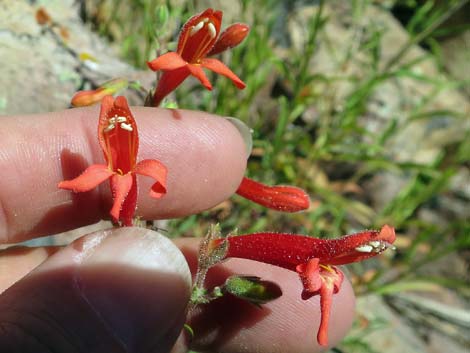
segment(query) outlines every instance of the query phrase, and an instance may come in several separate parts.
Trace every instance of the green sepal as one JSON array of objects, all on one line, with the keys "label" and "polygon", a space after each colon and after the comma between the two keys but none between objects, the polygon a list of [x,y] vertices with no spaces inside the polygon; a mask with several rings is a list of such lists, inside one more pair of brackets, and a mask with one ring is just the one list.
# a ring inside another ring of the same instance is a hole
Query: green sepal
[{"label": "green sepal", "polygon": [[223,289],[227,292],[237,297],[255,304],[265,304],[282,296],[282,289],[275,283],[270,281],[266,281],[256,276],[241,276],[235,275],[228,278],[225,283]]}]

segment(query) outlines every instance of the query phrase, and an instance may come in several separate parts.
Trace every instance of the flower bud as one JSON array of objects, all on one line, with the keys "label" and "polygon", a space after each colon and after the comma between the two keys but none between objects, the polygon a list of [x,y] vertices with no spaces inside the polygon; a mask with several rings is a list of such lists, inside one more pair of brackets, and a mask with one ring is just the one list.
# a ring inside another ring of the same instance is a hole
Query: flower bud
[{"label": "flower bud", "polygon": [[71,103],[74,107],[82,107],[92,105],[101,101],[103,97],[117,93],[119,91],[128,87],[129,83],[126,79],[120,78],[115,79],[111,80],[104,83],[95,90],[85,90],[77,92],[72,98]]},{"label": "flower bud", "polygon": [[211,50],[208,54],[208,56],[212,56],[220,53],[228,49],[235,47],[241,43],[245,39],[248,34],[250,30],[249,26],[245,24],[241,23],[235,23],[230,26],[224,31],[221,33],[219,38]]},{"label": "flower bud", "polygon": [[308,194],[303,190],[297,187],[291,186],[269,186],[255,181],[246,177],[244,177],[236,193],[241,196],[258,204],[268,208],[284,212],[296,212],[308,209],[310,205],[310,200]]}]

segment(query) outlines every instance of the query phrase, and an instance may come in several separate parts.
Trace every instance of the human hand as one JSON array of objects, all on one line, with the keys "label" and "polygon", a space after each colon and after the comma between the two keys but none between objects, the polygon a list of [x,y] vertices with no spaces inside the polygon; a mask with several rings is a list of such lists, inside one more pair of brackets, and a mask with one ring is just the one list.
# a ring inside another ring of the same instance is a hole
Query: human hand
[{"label": "human hand", "polygon": [[[13,353],[74,352],[167,352],[173,347],[173,353],[187,351],[187,342],[181,337],[174,344],[186,319],[185,309],[190,293],[190,276],[186,261],[195,273],[198,239],[178,239],[175,246],[167,239],[149,230],[137,228],[120,228],[94,233],[81,238],[65,248],[13,248],[0,252],[0,305],[0,350]],[[88,165],[98,162],[102,158],[96,137],[97,107],[56,113],[17,117],[1,117],[0,146],[0,243],[14,243],[87,225],[106,217],[111,204],[110,188],[102,187],[86,193],[74,194],[57,188],[58,181],[77,176]],[[150,108],[132,108],[139,125],[141,158],[157,158],[169,168],[168,193],[163,200],[154,200],[145,195],[152,181],[141,178],[137,214],[147,219],[180,217],[207,209],[230,197],[237,189],[246,167],[246,149],[240,134],[227,120],[199,112],[157,110]],[[256,275],[280,284],[284,296],[260,309],[232,297],[222,298],[201,309],[189,321],[196,333],[194,349],[224,352],[254,351],[265,352],[320,352],[315,339],[320,316],[318,297],[304,302],[300,298],[301,284],[296,273],[252,261],[230,260],[209,272],[208,285],[217,285],[233,273]],[[335,295],[329,334],[331,344],[337,343],[350,327],[353,314],[353,295],[349,283],[344,283],[340,292]]]}]

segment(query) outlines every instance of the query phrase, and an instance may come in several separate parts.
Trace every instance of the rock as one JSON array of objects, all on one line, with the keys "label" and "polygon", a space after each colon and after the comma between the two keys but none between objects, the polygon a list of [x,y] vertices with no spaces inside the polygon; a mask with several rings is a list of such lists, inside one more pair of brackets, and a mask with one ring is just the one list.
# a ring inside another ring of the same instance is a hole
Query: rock
[{"label": "rock", "polygon": [[[416,334],[413,328],[401,320],[401,317],[391,310],[385,302],[380,297],[373,295],[363,296],[357,299],[357,315],[361,326],[358,330],[351,333],[351,337],[358,337],[369,346],[372,350],[377,352],[398,353],[427,353],[426,347]],[[369,332],[367,327],[370,325],[377,326],[380,321],[382,328],[375,328]]]},{"label": "rock", "polygon": [[[470,119],[464,119],[470,115],[470,102],[457,88],[452,88],[452,82],[444,73],[440,72],[432,56],[415,44],[390,68],[395,69],[402,63],[407,63],[419,58],[423,59],[392,79],[387,79],[375,85],[366,101],[364,112],[359,118],[358,124],[364,127],[373,135],[381,134],[393,121],[396,125],[395,131],[385,144],[384,150],[391,161],[429,165],[435,162],[444,148],[463,140],[470,130]],[[323,29],[322,41],[317,43],[316,51],[311,61],[309,74],[320,74],[327,77],[348,76],[353,80],[334,80],[328,83],[316,82],[312,89],[326,98],[318,101],[313,109],[316,115],[306,114],[304,121],[308,124],[313,124],[320,114],[329,114],[330,109],[343,110],[346,100],[359,89],[373,74],[365,52],[359,46],[375,31],[380,32],[379,70],[383,70],[409,40],[408,34],[398,21],[387,11],[377,6],[367,6],[361,16],[353,19],[350,2],[331,1],[325,3],[324,14],[328,19]],[[399,175],[391,171],[373,174],[365,186],[365,193],[372,198],[372,206],[378,212],[393,199],[401,188],[409,182],[411,175]],[[299,53],[305,48],[309,22],[318,10],[318,6],[312,5],[296,6],[288,16],[285,34],[288,38],[282,42],[290,43]],[[276,48],[277,54],[288,61],[291,52],[282,48]],[[350,59],[345,60],[348,49],[350,53]],[[464,194],[469,192],[461,189]]]},{"label": "rock", "polygon": [[[397,63],[408,63],[419,58],[423,59],[411,67],[407,73],[403,72],[394,79],[387,79],[375,86],[359,123],[374,134],[383,131],[392,119],[396,119],[398,124],[397,132],[386,147],[391,158],[397,161],[424,164],[432,163],[436,158],[443,147],[463,139],[470,128],[470,120],[462,118],[470,114],[470,104],[458,89],[450,89],[451,81],[438,68],[433,57],[416,45],[410,48]],[[320,73],[328,77],[343,76],[355,77],[364,83],[373,74],[364,51],[359,49],[360,43],[366,41],[368,34],[377,29],[381,34],[379,68],[383,70],[409,39],[408,34],[398,21],[387,11],[376,6],[367,6],[360,19],[353,20],[349,2],[330,1],[325,4],[324,14],[328,19],[323,30],[329,43],[319,42],[311,63],[310,75]],[[302,52],[307,37],[308,23],[318,10],[318,6],[308,5],[294,8],[288,19],[287,28],[288,41],[298,52]],[[337,109],[345,109],[341,105],[349,96],[357,91],[359,85],[354,79],[350,81],[344,80],[334,81],[327,85],[325,95],[334,92],[333,98]],[[276,52],[287,60],[290,52],[280,49]],[[351,59],[344,61],[345,51],[351,50]],[[416,109],[426,100],[426,111]],[[455,118],[455,113],[460,114],[460,118]],[[425,113],[434,112],[427,117]]]},{"label": "rock", "polygon": [[[0,60],[2,64],[2,75],[0,75],[0,87],[9,88],[0,90],[0,114],[12,114],[35,113],[60,110],[69,107],[70,99],[77,90],[90,87],[90,83],[101,83],[115,77],[123,76],[133,78],[139,76],[134,69],[117,58],[116,51],[86,27],[79,17],[77,2],[72,0],[54,1],[35,1],[33,5],[27,0],[3,0],[0,4]],[[36,12],[42,8],[50,18],[52,23],[40,25],[36,18]],[[80,55],[94,59],[84,60],[79,58]]]},{"label": "rock", "polygon": [[417,294],[407,293],[396,294],[389,297],[388,302],[414,326],[420,327],[423,337],[433,336],[436,341],[444,341],[452,339],[455,352],[460,348],[460,352],[464,352],[466,347],[470,347],[470,340],[467,333],[470,329],[470,308],[459,298],[447,289],[443,288],[435,293],[428,293],[434,295],[435,299],[431,299],[424,293]]}]

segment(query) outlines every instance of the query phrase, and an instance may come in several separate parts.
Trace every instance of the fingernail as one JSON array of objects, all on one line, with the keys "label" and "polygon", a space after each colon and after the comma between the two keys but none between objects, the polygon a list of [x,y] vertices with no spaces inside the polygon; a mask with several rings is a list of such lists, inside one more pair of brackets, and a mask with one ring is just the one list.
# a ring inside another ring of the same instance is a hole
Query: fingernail
[{"label": "fingernail", "polygon": [[236,118],[232,117],[225,117],[225,119],[232,123],[237,129],[240,133],[243,139],[245,146],[247,155],[247,159],[250,155],[252,150],[253,143],[252,138],[252,134],[253,130],[249,127],[242,121]]},{"label": "fingernail", "polygon": [[[83,242],[83,256],[78,267],[76,278],[79,293],[90,306],[98,318],[102,320],[110,334],[117,338],[124,347],[126,352],[146,352],[157,347],[168,347],[168,351],[178,336],[185,319],[185,312],[190,293],[191,275],[185,258],[176,246],[167,238],[151,230],[133,227],[112,229],[102,238],[99,234]],[[100,239],[93,243],[93,239]]]}]

